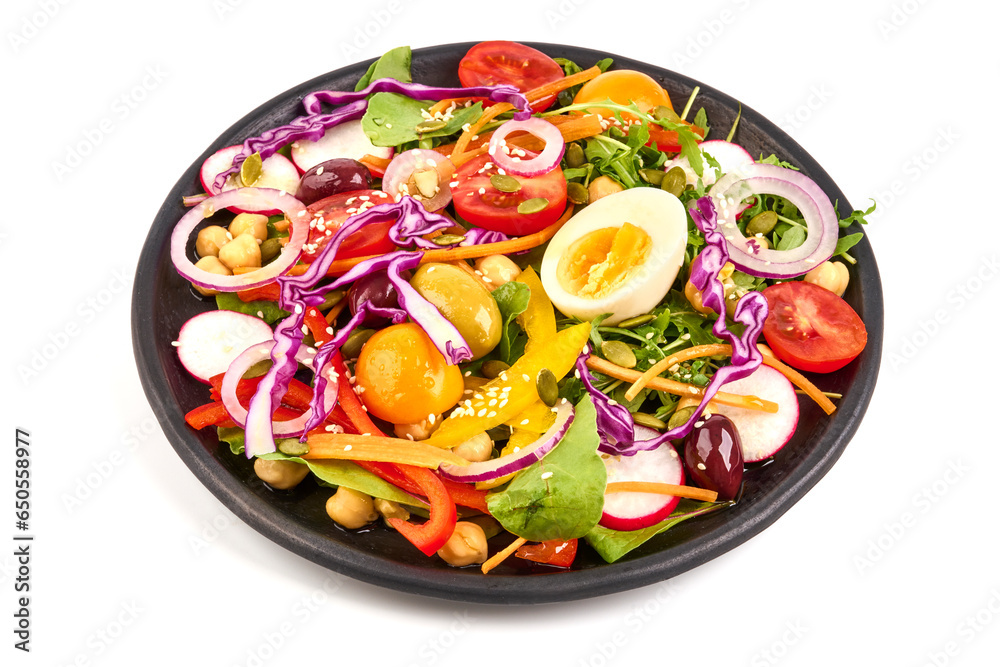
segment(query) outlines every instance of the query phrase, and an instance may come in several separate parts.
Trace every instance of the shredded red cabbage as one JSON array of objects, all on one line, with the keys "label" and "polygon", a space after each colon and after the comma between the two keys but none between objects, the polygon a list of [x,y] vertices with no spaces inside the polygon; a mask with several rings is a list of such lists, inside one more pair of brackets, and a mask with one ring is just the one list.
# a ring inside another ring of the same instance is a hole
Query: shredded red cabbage
[{"label": "shredded red cabbage", "polygon": [[612,402],[589,381],[587,368],[580,358],[576,365],[597,409],[597,424],[602,436],[599,450],[604,453],[619,455],[632,455],[638,452],[653,449],[668,441],[682,438],[690,432],[710,401],[724,384],[746,377],[758,368],[763,357],[755,345],[768,313],[767,300],[758,292],[747,292],[737,304],[733,319],[746,326],[741,336],[737,336],[726,327],[726,311],[724,286],[718,275],[728,259],[727,244],[723,235],[718,231],[716,210],[710,197],[699,198],[689,213],[706,240],[706,247],[692,263],[690,281],[702,292],[702,302],[719,315],[713,326],[713,334],[732,345],[732,363],[717,370],[706,389],[700,404],[687,422],[650,440],[636,441],[630,425],[627,434],[624,423],[632,424],[632,417],[625,407]]},{"label": "shredded red cabbage", "polygon": [[[441,100],[457,97],[486,97],[495,102],[508,102],[516,108],[514,119],[521,120],[531,117],[531,110],[527,98],[513,86],[507,85],[449,88],[402,82],[389,78],[374,80],[362,91],[350,92],[322,90],[311,93],[303,98],[303,107],[307,114],[296,118],[286,125],[267,130],[259,136],[246,139],[241,150],[234,158],[232,167],[216,176],[214,184],[220,190],[229,176],[238,172],[244,160],[255,152],[265,159],[281,148],[297,140],[319,140],[327,130],[343,122],[361,118],[367,109],[369,95],[379,92],[397,93],[419,100]],[[321,113],[323,103],[343,106],[328,114]]]}]

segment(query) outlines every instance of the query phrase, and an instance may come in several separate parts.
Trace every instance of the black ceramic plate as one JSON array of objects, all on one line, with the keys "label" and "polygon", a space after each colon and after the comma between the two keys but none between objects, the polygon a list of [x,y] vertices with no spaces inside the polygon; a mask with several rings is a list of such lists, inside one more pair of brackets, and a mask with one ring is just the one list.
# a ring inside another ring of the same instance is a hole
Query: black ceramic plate
[{"label": "black ceramic plate", "polygon": [[[232,511],[265,536],[310,560],[354,578],[402,591],[465,601],[511,604],[551,602],[592,597],[646,585],[675,576],[720,555],[762,531],[798,501],[834,465],[858,427],[875,386],[881,354],[883,319],[881,284],[872,250],[866,238],[851,252],[856,258],[846,299],[862,317],[868,329],[868,346],[859,358],[837,373],[822,377],[823,389],[843,393],[837,412],[828,419],[811,401],[802,400],[800,425],[792,441],[767,464],[748,473],[741,503],[731,509],[688,521],[654,538],[615,564],[607,564],[583,542],[573,570],[561,571],[511,558],[486,577],[476,569],[453,569],[438,558],[426,558],[395,532],[378,527],[360,533],[341,530],[328,519],[323,508],[330,491],[308,481],[292,492],[275,493],[256,480],[249,462],[218,443],[211,428],[197,433],[184,424],[184,413],[207,400],[206,386],[191,379],[181,366],[171,343],[188,317],[213,306],[194,297],[189,285],[175,273],[169,258],[169,234],[184,211],[180,197],[201,191],[196,174],[204,159],[218,149],[287,122],[300,113],[300,99],[316,89],[351,90],[371,62],[365,62],[322,75],[270,100],[233,125],[195,160],[167,196],[154,221],[139,260],[132,303],[133,347],[143,387],[169,441],[194,474]],[[823,169],[803,149],[775,125],[744,105],[735,140],[753,155],[776,153],[814,179],[844,212],[851,210],[847,199]],[[702,86],[695,105],[705,107],[716,137],[729,130],[739,109],[738,101],[712,88],[664,69],[614,55],[614,67],[642,70],[660,81],[676,102],[686,100],[695,84]],[[457,64],[472,43],[439,46],[413,52],[413,81],[431,85],[456,86]],[[551,55],[566,57],[587,68],[609,54],[582,48],[544,44],[531,45]],[[492,552],[504,545],[492,543]]]}]

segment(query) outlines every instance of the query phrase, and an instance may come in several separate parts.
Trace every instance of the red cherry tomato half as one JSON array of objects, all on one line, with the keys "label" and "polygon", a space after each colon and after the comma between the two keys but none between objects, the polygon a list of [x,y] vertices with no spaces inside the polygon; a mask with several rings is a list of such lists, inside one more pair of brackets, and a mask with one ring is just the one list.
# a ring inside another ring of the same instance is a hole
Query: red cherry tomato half
[{"label": "red cherry tomato half", "polygon": [[[558,167],[540,176],[531,177],[515,176],[521,187],[516,193],[505,193],[495,188],[489,179],[498,172],[498,168],[487,153],[465,163],[459,168],[455,177],[458,185],[452,188],[453,201],[458,214],[468,222],[486,229],[517,236],[534,233],[556,221],[566,208],[567,184],[562,172]],[[517,209],[521,203],[534,198],[543,198],[547,200],[546,207],[536,213],[522,214]]]},{"label": "red cherry tomato half", "polygon": [[[564,77],[563,69],[551,58],[538,50],[515,42],[505,41],[490,41],[477,44],[471,48],[459,63],[458,77],[464,87],[508,84],[513,86],[523,93],[546,84],[556,81]],[[553,94],[532,104],[532,110],[536,112],[545,111],[557,98]]]},{"label": "red cherry tomato half", "polygon": [[556,539],[535,544],[525,544],[518,548],[515,555],[521,558],[532,561],[560,567],[570,567],[575,559],[578,544],[577,539],[563,540]]},{"label": "red cherry tomato half", "polygon": [[[332,237],[348,218],[373,205],[391,202],[392,198],[380,191],[372,190],[358,190],[337,194],[318,201],[308,206],[310,233],[306,246],[309,251],[304,251],[301,258],[303,262],[310,263],[314,261]],[[388,253],[396,249],[389,237],[388,232],[394,221],[390,221],[382,223],[370,224],[350,235],[341,243],[336,258],[341,259]],[[298,221],[292,220],[293,226]]]},{"label": "red cherry tomato half", "polygon": [[762,292],[768,302],[769,312],[763,329],[764,337],[778,359],[800,370],[821,373],[832,372],[843,367],[859,355],[866,345],[867,335],[864,323],[850,306],[833,292],[813,284],[799,281],[775,284]]}]

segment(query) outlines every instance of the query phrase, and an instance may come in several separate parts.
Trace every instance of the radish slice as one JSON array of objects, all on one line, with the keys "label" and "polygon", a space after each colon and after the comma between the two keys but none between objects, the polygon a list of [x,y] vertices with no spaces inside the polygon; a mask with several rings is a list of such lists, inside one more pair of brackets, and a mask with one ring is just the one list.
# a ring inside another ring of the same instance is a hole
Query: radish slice
[{"label": "radish slice", "polygon": [[[258,188],[269,188],[288,193],[296,192],[299,182],[299,173],[291,161],[279,154],[274,154],[263,161],[261,175],[252,186]],[[209,194],[214,194],[235,189],[243,185],[237,183],[238,173],[227,178],[222,188],[215,187],[214,183],[216,176],[230,168],[236,155],[242,150],[241,144],[223,148],[205,160],[199,174],[202,185]],[[277,210],[259,211],[266,215],[273,215],[281,212]],[[235,207],[229,208],[236,213],[247,212]]]},{"label": "radish slice", "polygon": [[[705,187],[713,184],[724,174],[754,164],[754,158],[739,145],[721,140],[711,140],[700,143],[699,147],[703,155],[709,155],[717,161],[722,169],[721,174],[714,168],[709,166],[706,160],[704,174],[700,177]],[[699,177],[691,167],[690,162],[686,156],[679,156],[665,165],[664,170],[668,172],[671,168],[679,166],[685,171],[688,185],[696,186]]]},{"label": "radish slice", "polygon": [[[241,428],[245,427],[248,411],[240,403],[236,393],[239,381],[250,367],[259,362],[269,358],[274,344],[273,339],[248,348],[231,363],[225,372],[220,392],[221,398],[232,420]],[[301,435],[312,414],[312,408],[295,419],[283,422],[274,422],[272,427],[274,436],[291,437]],[[329,379],[324,388],[323,415],[316,421],[321,422],[336,404],[340,379],[331,372],[329,363],[324,370]],[[300,346],[294,358],[301,364],[311,367],[316,353],[314,349],[304,346]]]},{"label": "radish slice", "polygon": [[228,310],[207,311],[191,318],[182,326],[176,343],[179,359],[189,373],[197,379],[207,384],[211,377],[227,371],[233,361],[249,347],[258,343],[272,340],[273,333],[269,325],[256,317]]},{"label": "radish slice", "polygon": [[735,424],[741,440],[744,459],[746,463],[764,460],[773,455],[783,447],[792,436],[798,423],[799,411],[798,398],[790,381],[778,371],[762,364],[750,375],[742,379],[727,383],[723,386],[725,391],[743,395],[752,395],[778,403],[779,409],[777,413],[768,413],[721,405],[713,407],[712,411],[727,416]]},{"label": "radish slice", "polygon": [[322,137],[315,141],[301,139],[291,144],[291,158],[297,168],[303,173],[321,163],[334,158],[348,158],[359,160],[367,154],[380,158],[387,159],[392,157],[394,150],[390,147],[380,147],[373,145],[363,130],[360,119],[344,122],[326,130]]},{"label": "radish slice", "polygon": [[[607,472],[607,483],[639,481],[681,485],[684,480],[683,465],[677,452],[671,444],[665,442],[656,449],[640,451],[631,456],[602,455]],[[604,511],[599,525],[615,530],[630,531],[652,526],[669,516],[679,501],[678,497],[663,494],[630,492],[605,494]],[[661,434],[651,429],[635,425],[635,441],[650,440]]]}]

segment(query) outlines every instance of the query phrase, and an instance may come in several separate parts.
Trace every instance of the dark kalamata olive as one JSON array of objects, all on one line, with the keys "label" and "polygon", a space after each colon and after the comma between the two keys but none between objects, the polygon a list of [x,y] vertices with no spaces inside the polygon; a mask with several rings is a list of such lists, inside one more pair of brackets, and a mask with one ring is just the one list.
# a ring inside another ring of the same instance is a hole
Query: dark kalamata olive
[{"label": "dark kalamata olive", "polygon": [[324,162],[310,169],[301,177],[297,191],[295,195],[303,204],[308,205],[338,193],[372,188],[372,175],[365,166],[356,160],[345,158],[336,158]]},{"label": "dark kalamata olive", "polygon": [[[352,314],[356,314],[361,304],[368,301],[374,306],[385,308],[398,308],[398,295],[396,290],[389,279],[386,271],[376,271],[357,280],[350,289],[348,293],[348,305]],[[362,322],[362,326],[373,328],[380,328],[388,324],[388,319],[369,313]]]},{"label": "dark kalamata olive", "polygon": [[719,500],[734,500],[739,492],[743,476],[743,454],[739,435],[735,426],[729,418],[720,414],[715,414],[699,422],[702,426],[696,426],[684,440],[684,460],[690,475],[700,487],[719,492]]}]

